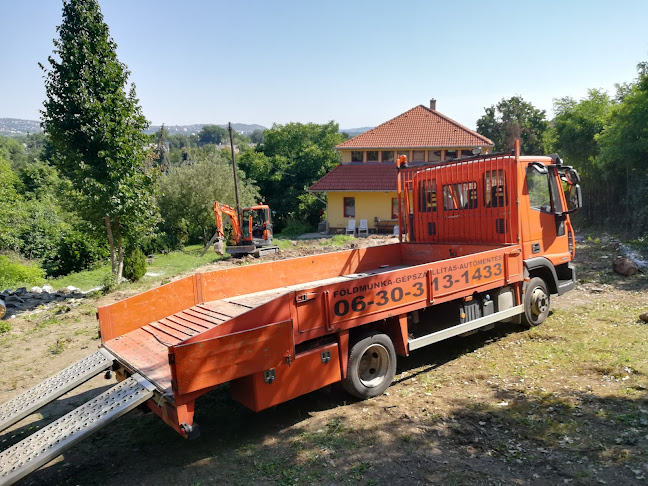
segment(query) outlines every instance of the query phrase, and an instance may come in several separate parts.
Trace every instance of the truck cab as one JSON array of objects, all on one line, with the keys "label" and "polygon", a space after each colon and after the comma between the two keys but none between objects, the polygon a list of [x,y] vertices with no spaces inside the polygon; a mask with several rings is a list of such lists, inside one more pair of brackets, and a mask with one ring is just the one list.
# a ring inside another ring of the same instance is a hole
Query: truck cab
[{"label": "truck cab", "polygon": [[[400,161],[399,182],[399,199],[401,210],[401,241],[412,243],[482,244],[519,245],[524,265],[525,293],[531,282],[538,286],[527,293],[534,295],[532,306],[536,310],[525,318],[535,325],[545,319],[548,311],[549,294],[561,295],[574,287],[576,278],[575,270],[571,262],[574,256],[574,234],[569,215],[581,207],[582,199],[579,175],[573,168],[564,165],[558,155],[540,156],[519,156],[519,149],[511,154],[492,154],[455,160],[431,166],[407,168],[405,159]],[[542,279],[542,285],[532,278]]]},{"label": "truck cab", "polygon": [[570,222],[569,214],[579,209],[582,204],[582,198],[580,186],[580,179],[576,171],[570,167],[564,166],[557,155],[546,157],[521,157],[521,164],[524,180],[522,187],[520,211],[522,224],[521,228],[522,250],[527,270],[539,270],[546,279],[552,292],[560,295],[573,288],[575,280],[574,268],[570,263],[574,256],[574,231]]}]

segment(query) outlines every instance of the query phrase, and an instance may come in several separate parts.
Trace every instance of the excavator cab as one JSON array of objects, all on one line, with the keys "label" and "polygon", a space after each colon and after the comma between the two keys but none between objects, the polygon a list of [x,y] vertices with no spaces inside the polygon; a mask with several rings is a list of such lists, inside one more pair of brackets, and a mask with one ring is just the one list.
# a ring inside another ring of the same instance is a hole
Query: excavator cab
[{"label": "excavator cab", "polygon": [[257,247],[269,245],[272,241],[272,227],[270,211],[268,205],[261,205],[248,208],[244,208],[242,212],[242,235],[245,242],[254,244]]}]

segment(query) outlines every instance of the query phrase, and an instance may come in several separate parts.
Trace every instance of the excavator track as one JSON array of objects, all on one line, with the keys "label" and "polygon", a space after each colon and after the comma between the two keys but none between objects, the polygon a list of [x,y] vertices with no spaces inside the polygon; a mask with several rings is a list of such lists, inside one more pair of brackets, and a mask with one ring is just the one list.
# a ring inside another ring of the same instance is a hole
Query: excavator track
[{"label": "excavator track", "polygon": [[109,369],[113,365],[114,358],[109,352],[102,348],[47,379],[18,396],[0,406],[0,432],[6,429],[37,410],[105,370]]},{"label": "excavator track", "polygon": [[152,397],[155,389],[154,385],[136,373],[105,392],[6,450],[0,453],[0,486],[9,486],[58,456],[85,438]]}]

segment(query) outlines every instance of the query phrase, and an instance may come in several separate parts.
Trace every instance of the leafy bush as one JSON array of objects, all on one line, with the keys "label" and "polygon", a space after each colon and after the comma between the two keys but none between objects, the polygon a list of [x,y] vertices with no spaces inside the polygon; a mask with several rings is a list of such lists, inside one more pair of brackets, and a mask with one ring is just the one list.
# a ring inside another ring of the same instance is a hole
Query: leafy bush
[{"label": "leafy bush", "polygon": [[61,235],[70,229],[70,214],[63,213],[51,197],[44,197],[40,199],[28,200],[25,205],[25,218],[21,226],[19,235],[20,239],[19,251],[25,258],[34,259],[48,260],[56,255]]},{"label": "leafy bush", "polygon": [[128,252],[125,256],[124,261],[123,276],[132,282],[137,281],[145,275],[147,264],[147,259],[141,249],[137,248]]},{"label": "leafy bush", "polygon": [[49,276],[59,276],[92,268],[96,263],[104,259],[108,256],[108,250],[93,238],[87,234],[76,230],[72,230],[64,233],[60,238],[54,255],[44,262],[44,266]]},{"label": "leafy bush", "polygon": [[[342,246],[355,240],[355,236],[345,235],[334,235],[330,240],[331,243],[335,246]],[[325,241],[327,240],[323,240],[321,241]]]},{"label": "leafy bush", "polygon": [[293,237],[301,235],[308,232],[312,231],[312,227],[309,225],[298,221],[293,219],[287,222],[280,234],[276,235],[282,237]]},{"label": "leafy bush", "polygon": [[139,243],[145,255],[150,255],[156,253],[168,253],[173,248],[177,248],[176,244],[181,247],[183,247],[172,236],[162,232],[158,232],[154,237],[143,239]]},{"label": "leafy bush", "polygon": [[105,295],[115,290],[118,286],[117,278],[116,275],[112,273],[108,273],[103,279],[101,292]]},{"label": "leafy bush", "polygon": [[0,250],[17,250],[20,242],[18,233],[20,225],[24,219],[24,200],[21,194],[15,189],[19,182],[18,178],[12,170],[8,161],[2,155],[0,151]]},{"label": "leafy bush", "polygon": [[41,285],[44,281],[44,273],[42,269],[37,266],[31,266],[10,260],[9,256],[0,255],[0,289],[15,287],[25,285],[23,286]]}]

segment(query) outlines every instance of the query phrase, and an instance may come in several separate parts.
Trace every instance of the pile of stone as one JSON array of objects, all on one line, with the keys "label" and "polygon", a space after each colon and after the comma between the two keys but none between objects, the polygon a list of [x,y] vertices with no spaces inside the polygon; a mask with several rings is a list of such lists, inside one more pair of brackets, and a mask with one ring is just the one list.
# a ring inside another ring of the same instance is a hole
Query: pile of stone
[{"label": "pile of stone", "polygon": [[0,293],[0,300],[4,301],[6,308],[6,314],[5,318],[13,316],[20,312],[34,310],[41,306],[47,307],[49,303],[64,302],[75,302],[87,296],[77,288],[72,286],[62,288],[56,291],[49,284],[42,287],[35,286],[28,290],[24,287],[13,290],[5,290]]}]

